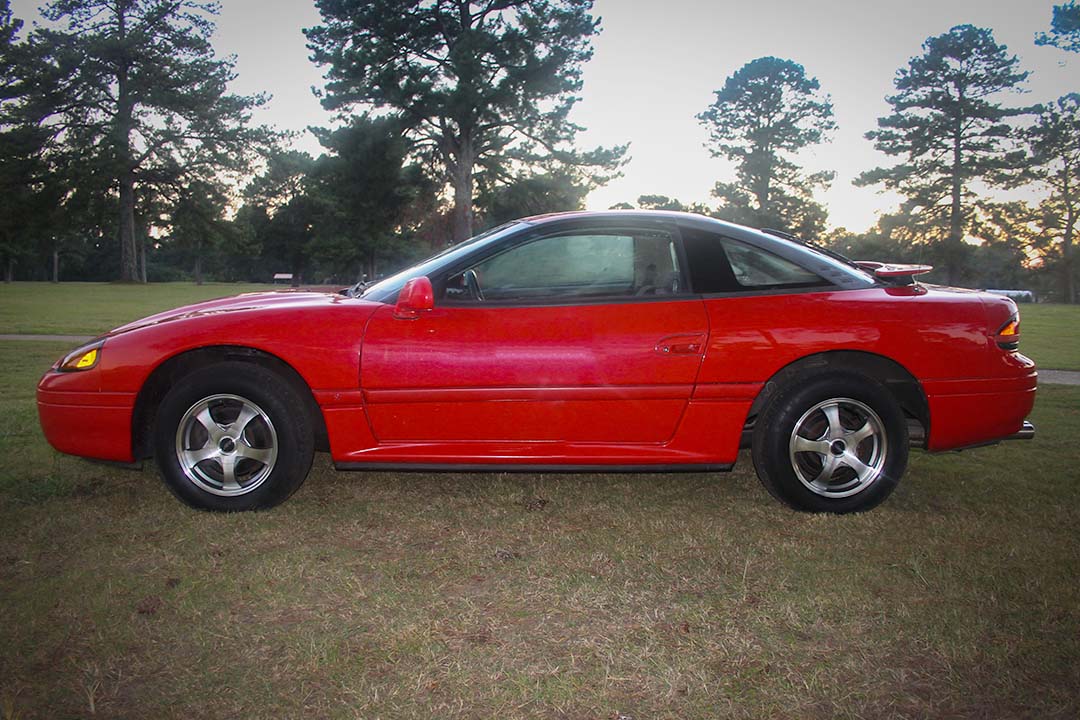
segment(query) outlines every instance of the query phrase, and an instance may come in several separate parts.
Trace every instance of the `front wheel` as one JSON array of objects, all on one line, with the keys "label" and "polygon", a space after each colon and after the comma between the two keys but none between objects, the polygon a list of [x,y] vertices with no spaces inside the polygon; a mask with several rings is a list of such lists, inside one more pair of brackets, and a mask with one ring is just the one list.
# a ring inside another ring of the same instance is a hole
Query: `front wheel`
[{"label": "front wheel", "polygon": [[769,402],[755,423],[752,452],[755,468],[764,486],[777,498],[797,509],[806,511],[844,513],[868,510],[880,503],[894,490],[906,468],[908,453],[907,421],[893,396],[880,384],[863,376],[835,374],[788,385]]},{"label": "front wheel", "polygon": [[166,485],[180,499],[195,508],[222,511],[237,511],[269,508],[287,499],[302,483],[309,472],[313,456],[313,431],[304,403],[291,386],[270,370],[250,363],[228,362],[201,369],[181,379],[164,398],[158,412],[154,432],[155,457]]}]

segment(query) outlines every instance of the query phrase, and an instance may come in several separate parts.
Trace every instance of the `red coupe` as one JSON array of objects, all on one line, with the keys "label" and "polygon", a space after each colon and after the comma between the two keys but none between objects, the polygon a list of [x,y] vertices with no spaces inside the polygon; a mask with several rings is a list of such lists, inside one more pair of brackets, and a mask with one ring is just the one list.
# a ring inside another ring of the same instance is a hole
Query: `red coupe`
[{"label": "red coupe", "polygon": [[1006,297],[916,283],[921,267],[857,264],[792,238],[680,213],[606,212],[550,215],[513,222],[473,238],[383,281],[334,294],[290,291],[248,294],[189,306],[124,325],[66,355],[41,379],[37,397],[41,422],[49,442],[62,452],[125,464],[155,457],[168,488],[192,507],[229,511],[271,507],[289,497],[306,479],[315,449],[327,451],[342,470],[717,471],[731,469],[741,448],[750,447],[756,471],[770,493],[797,509],[840,513],[870,509],[891,494],[904,472],[910,445],[937,452],[1034,435],[1025,418],[1033,406],[1037,375],[1033,362],[1018,352],[1018,307]]}]

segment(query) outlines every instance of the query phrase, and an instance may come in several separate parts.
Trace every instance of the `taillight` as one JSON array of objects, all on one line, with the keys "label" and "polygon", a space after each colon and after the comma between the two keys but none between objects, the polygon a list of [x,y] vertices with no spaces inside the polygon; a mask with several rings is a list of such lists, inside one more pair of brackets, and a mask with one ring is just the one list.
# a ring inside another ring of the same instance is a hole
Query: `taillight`
[{"label": "taillight", "polygon": [[1017,350],[1019,346],[1020,333],[1019,326],[1019,313],[1016,313],[996,332],[995,339],[999,347],[1006,350]]}]

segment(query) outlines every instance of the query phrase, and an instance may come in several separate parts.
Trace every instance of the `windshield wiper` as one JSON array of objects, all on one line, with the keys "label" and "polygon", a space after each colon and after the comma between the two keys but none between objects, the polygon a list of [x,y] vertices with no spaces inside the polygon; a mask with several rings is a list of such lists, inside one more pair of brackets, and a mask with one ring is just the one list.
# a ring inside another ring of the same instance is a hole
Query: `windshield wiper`
[{"label": "windshield wiper", "polygon": [[339,292],[348,297],[353,298],[361,296],[366,289],[374,283],[370,281],[360,281],[349,287]]}]

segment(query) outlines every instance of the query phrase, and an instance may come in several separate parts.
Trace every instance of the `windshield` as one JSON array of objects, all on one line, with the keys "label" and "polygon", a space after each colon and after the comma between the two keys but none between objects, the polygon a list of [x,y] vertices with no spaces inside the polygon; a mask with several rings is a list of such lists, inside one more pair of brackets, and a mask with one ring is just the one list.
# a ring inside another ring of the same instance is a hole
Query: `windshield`
[{"label": "windshield", "polygon": [[447,263],[451,263],[459,256],[463,254],[482,241],[494,240],[502,237],[523,224],[516,220],[488,230],[480,234],[449,247],[424,260],[365,288],[355,295],[380,302],[388,302],[395,298],[403,285],[410,279],[427,275],[433,270]]}]

